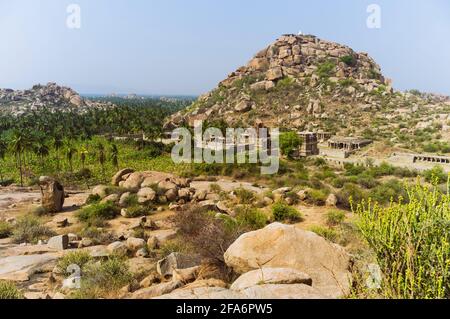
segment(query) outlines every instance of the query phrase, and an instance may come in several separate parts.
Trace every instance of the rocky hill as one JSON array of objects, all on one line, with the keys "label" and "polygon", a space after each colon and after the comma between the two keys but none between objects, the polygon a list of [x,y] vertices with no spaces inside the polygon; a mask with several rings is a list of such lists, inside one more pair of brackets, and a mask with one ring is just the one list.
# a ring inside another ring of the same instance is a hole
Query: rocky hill
[{"label": "rocky hill", "polygon": [[185,124],[192,125],[194,120],[206,120],[211,122],[222,120],[233,126],[255,126],[261,124],[265,126],[299,130],[308,129],[322,129],[337,134],[349,135],[360,134],[369,127],[373,135],[384,134],[394,141],[399,137],[389,134],[398,129],[414,130],[419,123],[434,123],[436,114],[443,114],[440,126],[449,125],[449,97],[417,92],[394,92],[391,80],[385,78],[376,62],[367,53],[358,53],[346,46],[324,40],[308,35],[284,35],[275,42],[256,54],[246,66],[241,67],[232,73],[211,92],[201,97],[187,109],[172,116],[166,125],[167,129]]},{"label": "rocky hill", "polygon": [[59,86],[55,83],[49,83],[46,85],[34,85],[31,89],[25,90],[0,89],[0,112],[9,112],[13,114],[19,114],[45,107],[56,110],[73,110],[82,111],[90,107],[112,107],[112,104],[99,104],[83,98],[76,92],[70,88]]}]

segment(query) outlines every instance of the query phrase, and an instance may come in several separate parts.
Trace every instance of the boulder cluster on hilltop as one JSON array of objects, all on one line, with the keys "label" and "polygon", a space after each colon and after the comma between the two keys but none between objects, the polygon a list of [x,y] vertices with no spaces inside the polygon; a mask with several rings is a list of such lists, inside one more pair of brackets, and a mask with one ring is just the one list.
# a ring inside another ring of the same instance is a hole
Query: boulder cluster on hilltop
[{"label": "boulder cluster on hilltop", "polygon": [[[394,91],[392,81],[384,77],[378,64],[366,53],[358,53],[346,46],[307,35],[284,35],[275,42],[259,52],[244,66],[231,73],[226,79],[220,82],[217,88],[202,96],[187,109],[173,115],[166,123],[166,129],[187,125],[192,126],[195,120],[214,122],[222,121],[231,126],[255,127],[261,125],[291,129],[322,129],[338,134],[350,124],[356,133],[367,128],[374,118],[384,119],[397,113],[403,116],[416,114],[423,108],[433,106],[435,112],[449,104],[448,97],[437,95]],[[385,129],[392,131],[392,126]]]},{"label": "boulder cluster on hilltop", "polygon": [[52,109],[64,110],[67,109],[73,109],[81,111],[89,107],[110,107],[114,105],[110,104],[99,104],[85,99],[72,89],[67,87],[60,86],[55,83],[49,83],[45,85],[34,85],[31,89],[23,90],[0,89],[0,111],[7,111],[13,114],[19,114],[39,109],[45,107]]}]

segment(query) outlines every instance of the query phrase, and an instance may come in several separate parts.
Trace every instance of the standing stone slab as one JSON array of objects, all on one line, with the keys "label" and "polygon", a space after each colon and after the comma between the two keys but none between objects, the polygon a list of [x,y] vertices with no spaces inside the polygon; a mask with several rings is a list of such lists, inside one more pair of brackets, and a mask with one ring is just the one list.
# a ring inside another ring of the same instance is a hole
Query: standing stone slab
[{"label": "standing stone slab", "polygon": [[65,197],[64,188],[59,182],[49,177],[43,176],[39,180],[39,184],[41,191],[42,202],[42,206],[50,213],[57,213],[62,211],[63,206]]}]

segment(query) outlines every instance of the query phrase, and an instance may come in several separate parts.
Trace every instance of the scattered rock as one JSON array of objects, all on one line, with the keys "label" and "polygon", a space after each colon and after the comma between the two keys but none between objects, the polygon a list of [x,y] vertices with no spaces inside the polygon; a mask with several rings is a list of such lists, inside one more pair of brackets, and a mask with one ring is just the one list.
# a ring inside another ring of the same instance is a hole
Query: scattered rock
[{"label": "scattered rock", "polygon": [[160,275],[164,277],[168,276],[172,276],[173,270],[178,269],[184,269],[193,267],[199,265],[201,261],[198,256],[194,256],[178,253],[173,253],[165,258],[157,262],[157,271]]},{"label": "scattered rock", "polygon": [[327,199],[326,202],[326,206],[331,207],[336,207],[338,203],[338,199],[337,199],[336,195],[332,194],[330,194]]},{"label": "scattered rock", "polygon": [[68,235],[61,235],[59,236],[55,236],[49,239],[47,243],[47,246],[52,249],[59,250],[66,250],[69,246],[69,239]]},{"label": "scattered rock", "polygon": [[69,221],[67,217],[59,216],[55,218],[54,221],[57,227],[62,228],[64,228],[68,226],[69,225]]},{"label": "scattered rock", "polygon": [[146,244],[145,240],[140,238],[135,238],[131,237],[127,239],[127,243],[126,244],[129,251],[135,252],[145,247],[146,245]]},{"label": "scattered rock", "polygon": [[103,198],[101,202],[104,203],[110,202],[115,203],[117,203],[118,202],[120,198],[118,194],[112,194],[108,196],[104,198]]},{"label": "scattered rock", "polygon": [[49,177],[45,176],[41,176],[39,180],[39,185],[41,190],[41,194],[42,200],[41,198],[42,205],[46,210],[47,212],[52,213],[56,213],[62,211],[63,206],[65,198],[64,188],[59,182]]},{"label": "scattered rock", "polygon": [[126,256],[128,251],[127,245],[122,242],[114,242],[107,246],[107,251],[111,254],[122,256]]},{"label": "scattered rock", "polygon": [[180,282],[169,281],[171,282],[169,282],[163,283],[148,287],[137,291],[133,293],[130,299],[148,299],[166,294],[167,294],[184,285]]},{"label": "scattered rock", "polygon": [[92,190],[92,195],[97,195],[102,199],[108,196],[107,190],[108,192],[108,187],[105,185],[96,185]]},{"label": "scattered rock", "polygon": [[141,188],[137,194],[139,204],[145,204],[153,201],[156,197],[156,192],[151,188]]},{"label": "scattered rock", "polygon": [[302,230],[296,227],[275,223],[260,230],[244,234],[240,237],[229,247],[224,256],[225,262],[237,272],[242,274],[261,267],[292,268],[297,269],[310,275],[313,281],[313,287],[318,289],[323,295],[333,298],[339,298],[348,294],[350,290],[351,276],[349,271],[351,264],[350,257],[343,248],[330,242],[314,233]]},{"label": "scattered rock", "polygon": [[118,186],[120,181],[122,181],[123,176],[134,172],[134,170],[129,168],[125,168],[116,173],[113,177],[111,182],[113,186]]},{"label": "scattered rock", "polygon": [[130,192],[126,192],[122,194],[119,200],[119,204],[121,207],[125,207],[127,203],[127,202],[131,196],[131,193]]},{"label": "scattered rock", "polygon": [[172,276],[172,280],[177,282],[178,281],[183,283],[186,284],[193,281],[197,278],[199,272],[200,266],[196,266],[194,267],[183,269],[174,269],[173,272]]}]

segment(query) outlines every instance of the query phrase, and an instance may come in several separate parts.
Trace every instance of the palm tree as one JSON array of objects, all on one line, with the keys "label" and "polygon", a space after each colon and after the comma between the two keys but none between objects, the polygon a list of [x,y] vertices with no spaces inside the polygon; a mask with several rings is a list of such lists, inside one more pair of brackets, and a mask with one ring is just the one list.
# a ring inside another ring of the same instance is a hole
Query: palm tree
[{"label": "palm tree", "polygon": [[49,155],[50,151],[50,149],[46,142],[44,137],[38,137],[35,143],[34,148],[34,153],[39,157],[41,166],[41,169],[43,169],[44,165],[44,158],[45,158]]},{"label": "palm tree", "polygon": [[105,176],[105,172],[104,165],[106,161],[106,157],[104,145],[101,143],[99,143],[98,146],[98,160],[101,166],[103,178],[103,180],[106,180]]},{"label": "palm tree", "polygon": [[[0,160],[3,162],[6,156],[8,144],[7,143],[4,139],[0,137]],[[0,181],[3,181],[3,176],[1,168],[1,165],[0,167]]]},{"label": "palm tree", "polygon": [[22,158],[25,148],[26,144],[27,144],[25,135],[23,131],[24,130],[21,130],[15,129],[12,134],[12,136],[10,146],[12,152],[16,157],[20,173],[20,183],[23,188],[23,158]]},{"label": "palm tree", "polygon": [[119,161],[118,156],[119,158],[119,153],[118,148],[116,144],[112,144],[111,147],[111,160],[112,164],[116,169],[118,172],[119,168]]},{"label": "palm tree", "polygon": [[63,145],[63,141],[61,137],[58,133],[57,134],[53,139],[53,146],[56,152],[57,169],[59,170],[60,168],[60,161],[59,152]]},{"label": "palm tree", "polygon": [[85,167],[86,157],[88,153],[87,149],[85,147],[81,147],[81,149],[79,151],[81,163],[82,165],[82,166],[83,171]]},{"label": "palm tree", "polygon": [[70,172],[73,172],[73,156],[76,154],[77,150],[69,139],[67,139],[66,142],[66,157],[68,161],[70,169]]}]

